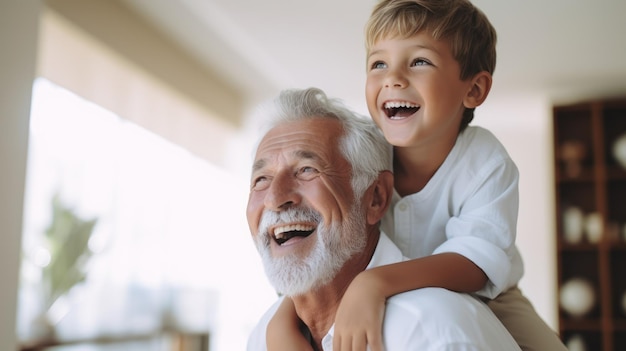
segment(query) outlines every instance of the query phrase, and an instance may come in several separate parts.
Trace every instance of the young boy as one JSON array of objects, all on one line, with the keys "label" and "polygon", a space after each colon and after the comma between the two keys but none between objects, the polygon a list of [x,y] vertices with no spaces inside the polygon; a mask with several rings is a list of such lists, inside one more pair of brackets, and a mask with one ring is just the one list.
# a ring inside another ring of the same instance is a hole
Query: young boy
[{"label": "young boy", "polygon": [[[394,148],[394,173],[396,193],[391,208],[383,222],[383,229],[411,260],[362,272],[348,287],[335,318],[333,345],[334,351],[365,350],[367,345],[373,351],[382,350],[381,330],[386,298],[408,290],[435,286],[461,292],[473,292],[484,300],[507,328],[523,350],[567,350],[559,338],[543,321],[517,287],[523,272],[523,265],[515,243],[518,208],[518,170],[500,142],[487,130],[469,126],[475,108],[483,103],[490,91],[496,59],[496,32],[484,14],[467,0],[383,0],[374,9],[366,27],[367,71],[366,96],[369,113]],[[296,339],[293,313],[286,302],[268,328],[268,350],[295,350],[294,345],[303,345],[301,338]]]}]

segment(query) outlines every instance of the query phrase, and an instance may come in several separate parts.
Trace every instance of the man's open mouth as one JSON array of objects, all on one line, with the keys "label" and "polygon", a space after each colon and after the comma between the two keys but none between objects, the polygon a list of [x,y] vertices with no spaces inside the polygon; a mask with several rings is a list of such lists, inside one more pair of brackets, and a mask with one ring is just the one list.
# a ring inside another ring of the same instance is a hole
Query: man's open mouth
[{"label": "man's open mouth", "polygon": [[274,231],[273,236],[276,242],[280,245],[295,237],[307,237],[314,232],[316,228],[312,225],[296,224],[289,224],[291,225],[280,226],[275,228]]},{"label": "man's open mouth", "polygon": [[417,112],[420,108],[420,106],[409,102],[386,102],[383,108],[387,116],[392,119],[395,118],[402,118],[407,117]]}]

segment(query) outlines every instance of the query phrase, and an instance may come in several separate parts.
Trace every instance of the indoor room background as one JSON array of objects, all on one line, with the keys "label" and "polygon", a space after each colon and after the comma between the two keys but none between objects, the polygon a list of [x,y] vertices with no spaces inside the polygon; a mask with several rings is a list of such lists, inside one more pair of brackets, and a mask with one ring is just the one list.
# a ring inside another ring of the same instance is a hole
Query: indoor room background
[{"label": "indoor room background", "polygon": [[[3,0],[0,4],[0,99],[0,162],[3,172],[0,182],[0,279],[0,350],[27,350],[52,329],[56,339],[90,342],[98,338],[159,339],[136,350],[243,350],[247,333],[276,296],[265,279],[245,221],[251,151],[260,121],[249,118],[257,105],[284,88],[318,86],[365,115],[363,26],[376,0],[315,1],[285,0]],[[576,330],[562,329],[559,267],[563,213],[557,193],[560,166],[553,122],[555,106],[626,97],[626,3],[620,0],[527,2],[474,0],[498,30],[498,60],[491,93],[472,123],[487,127],[501,140],[520,169],[520,207],[517,242],[526,265],[521,287],[550,326],[574,337]],[[622,316],[615,307],[614,322],[601,322],[580,332],[595,330],[599,345],[626,346],[626,306]],[[73,281],[64,280],[55,299],[44,294],[53,282],[55,257],[74,257],[62,271],[76,270]],[[73,229],[71,241],[84,245],[56,253],[48,245],[64,219]],[[613,262],[626,264],[626,250],[617,248]],[[625,277],[616,277],[611,286],[626,289]],[[52,308],[51,319],[42,324],[40,311]],[[588,108],[589,115],[603,115],[597,103]],[[626,121],[626,103],[621,108],[618,119]],[[602,295],[595,286],[595,305]],[[626,122],[616,124],[626,134]],[[573,251],[593,252],[584,246]],[[598,334],[608,327],[610,335]]]}]

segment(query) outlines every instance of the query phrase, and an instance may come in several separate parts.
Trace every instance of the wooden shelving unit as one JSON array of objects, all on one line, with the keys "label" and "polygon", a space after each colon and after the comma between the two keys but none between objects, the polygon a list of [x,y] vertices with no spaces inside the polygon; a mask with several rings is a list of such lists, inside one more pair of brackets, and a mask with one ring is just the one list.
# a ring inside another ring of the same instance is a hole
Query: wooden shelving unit
[{"label": "wooden shelving unit", "polygon": [[[553,110],[555,178],[557,224],[556,231],[559,299],[564,284],[574,278],[582,278],[591,283],[595,297],[593,307],[581,316],[575,316],[560,307],[559,314],[559,329],[562,339],[566,342],[576,335],[583,339],[587,350],[617,351],[626,349],[626,307],[623,307],[626,291],[626,168],[618,162],[613,152],[613,145],[619,137],[626,134],[626,98],[588,102],[565,106],[555,106]],[[588,236],[591,231],[601,233],[597,238]],[[578,216],[564,214],[573,208]],[[595,218],[595,222],[590,224],[591,213]],[[576,235],[577,230],[582,230],[583,235]],[[587,226],[593,227],[586,231]]]}]

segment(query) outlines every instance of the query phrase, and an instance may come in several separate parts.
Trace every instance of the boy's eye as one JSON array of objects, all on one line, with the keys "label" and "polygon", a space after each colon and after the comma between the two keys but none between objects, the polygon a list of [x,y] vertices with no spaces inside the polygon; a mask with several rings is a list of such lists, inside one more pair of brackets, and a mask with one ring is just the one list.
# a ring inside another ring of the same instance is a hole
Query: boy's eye
[{"label": "boy's eye", "polygon": [[421,66],[432,65],[431,62],[423,58],[418,58],[412,61],[411,66]]},{"label": "boy's eye", "polygon": [[376,61],[372,63],[371,68],[372,69],[382,69],[387,67],[385,63],[381,61]]}]

